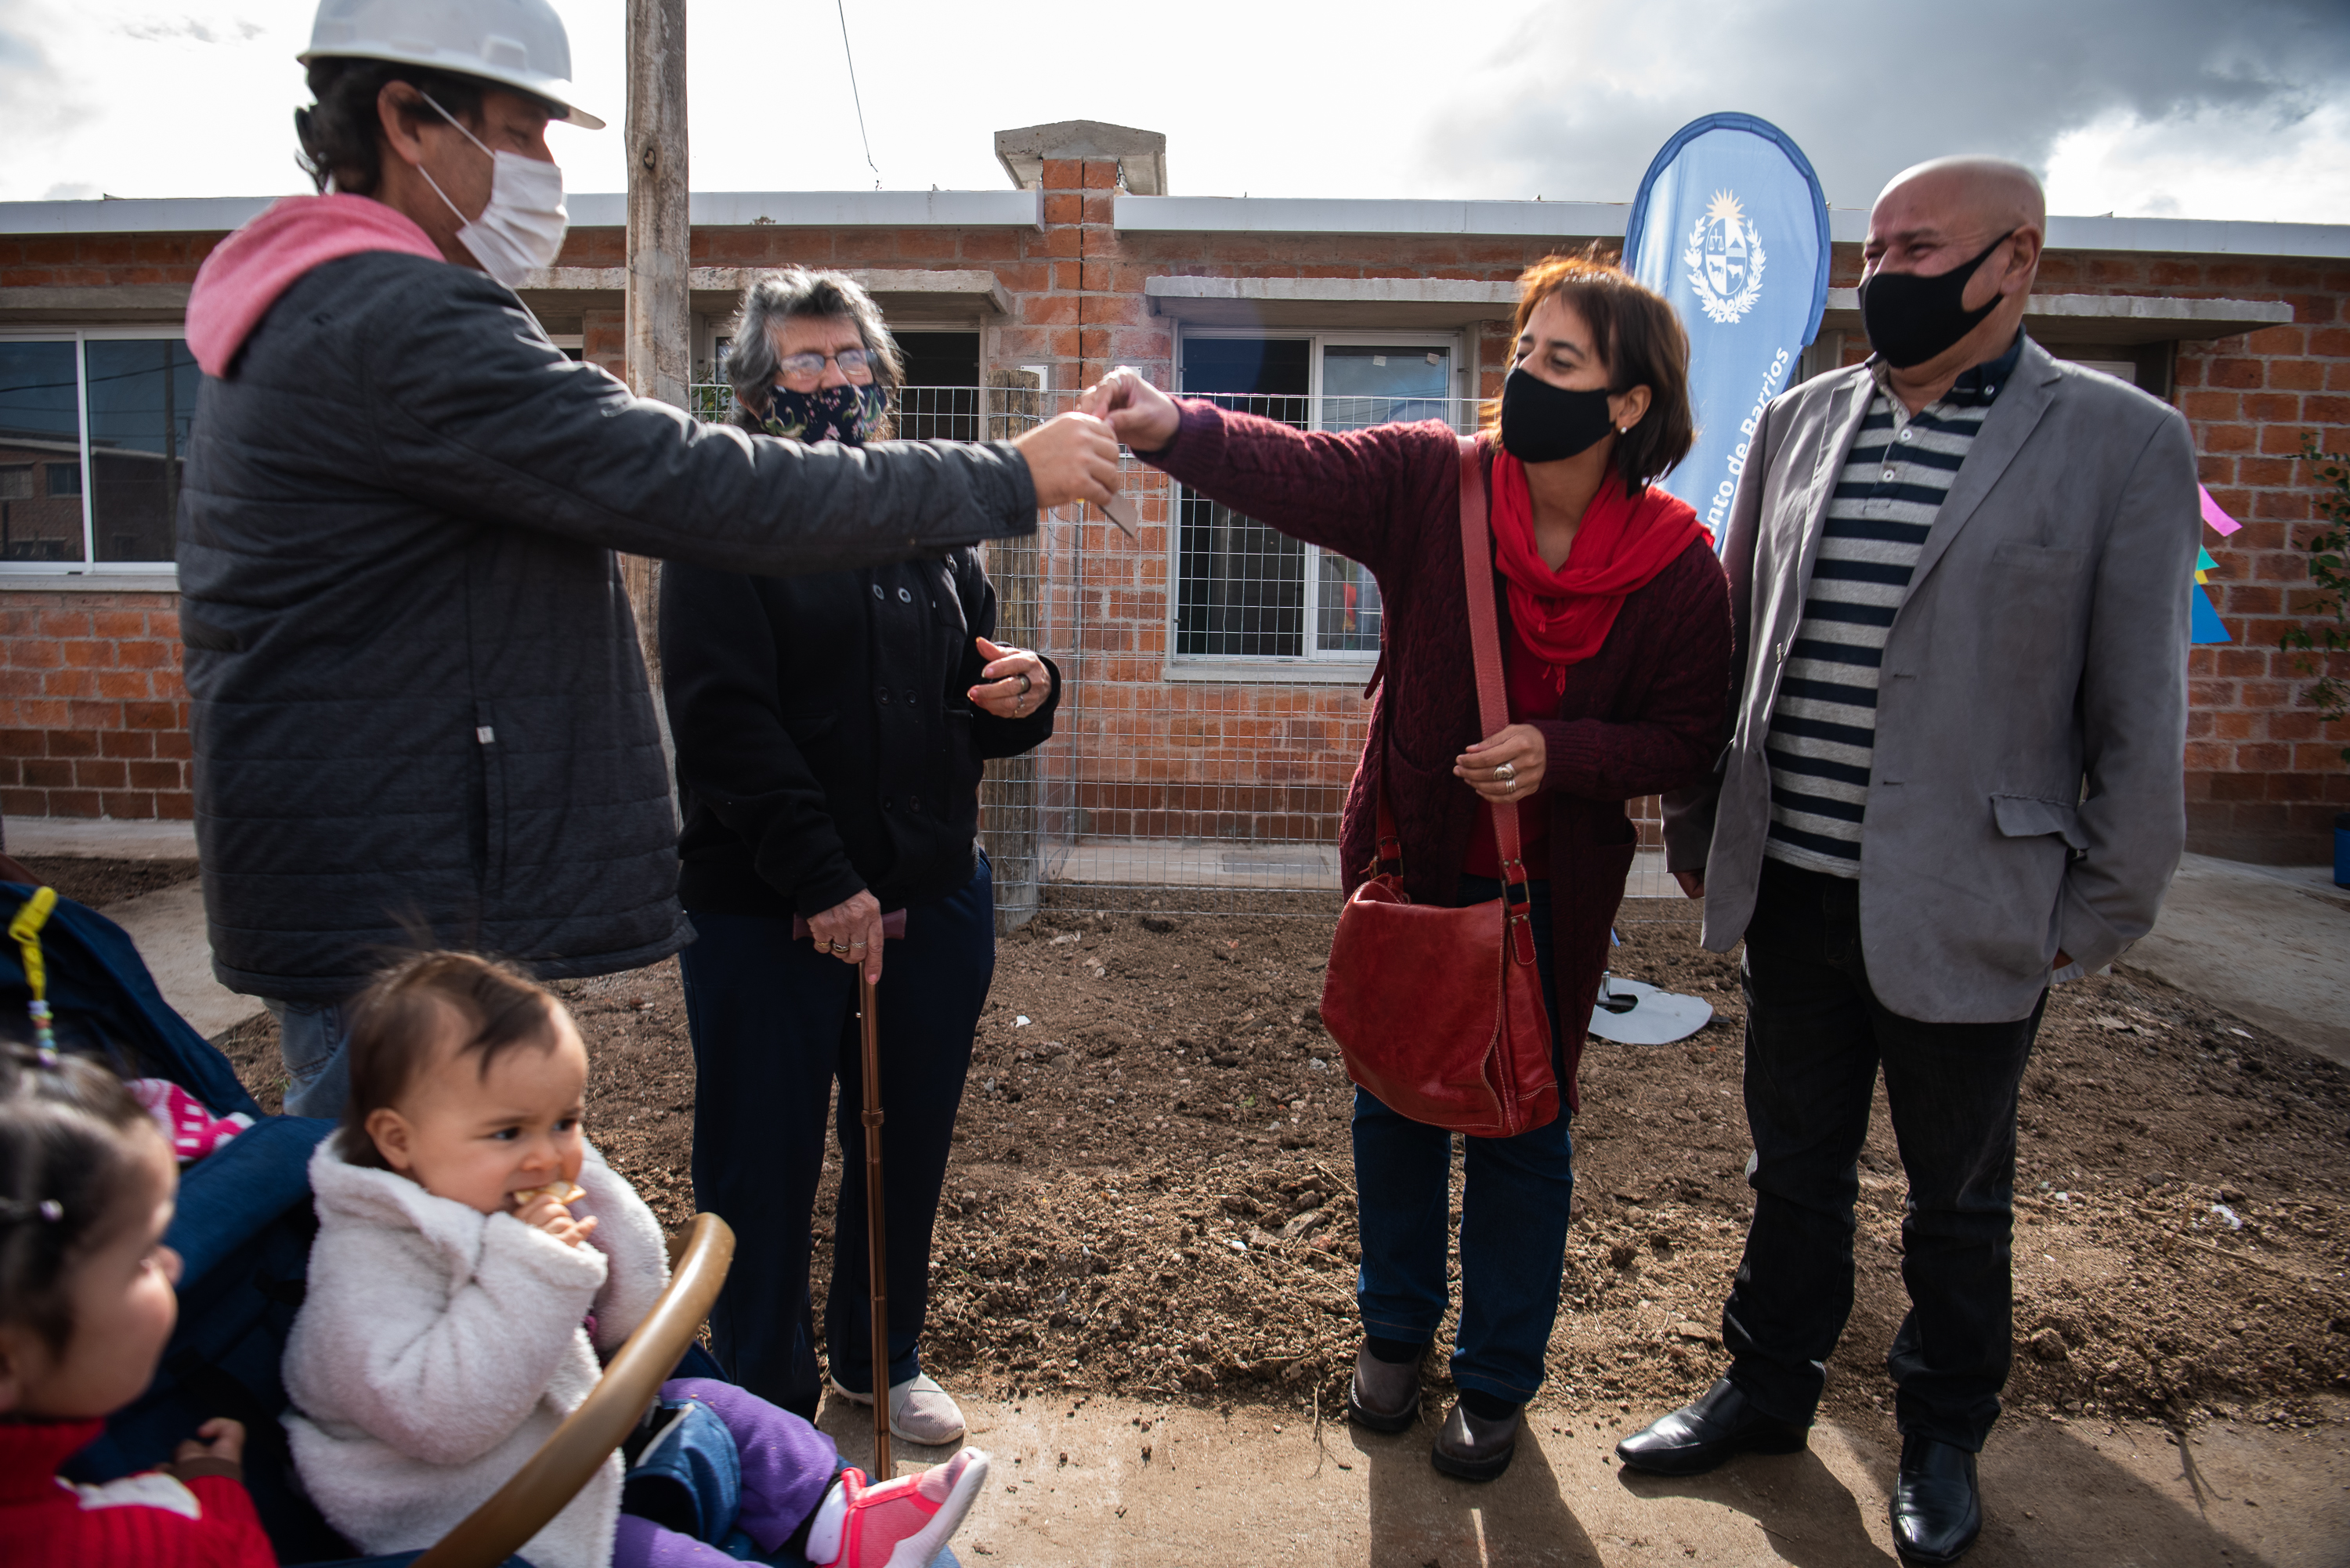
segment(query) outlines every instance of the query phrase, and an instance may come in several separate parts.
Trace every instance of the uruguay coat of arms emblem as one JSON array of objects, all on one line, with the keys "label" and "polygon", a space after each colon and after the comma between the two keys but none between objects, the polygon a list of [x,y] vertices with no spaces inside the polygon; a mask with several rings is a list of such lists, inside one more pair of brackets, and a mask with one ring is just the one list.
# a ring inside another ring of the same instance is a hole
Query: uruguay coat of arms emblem
[{"label": "uruguay coat of arms emblem", "polygon": [[1759,234],[1731,192],[1718,191],[1693,227],[1681,259],[1700,308],[1717,324],[1734,324],[1752,309],[1758,299],[1766,259]]}]

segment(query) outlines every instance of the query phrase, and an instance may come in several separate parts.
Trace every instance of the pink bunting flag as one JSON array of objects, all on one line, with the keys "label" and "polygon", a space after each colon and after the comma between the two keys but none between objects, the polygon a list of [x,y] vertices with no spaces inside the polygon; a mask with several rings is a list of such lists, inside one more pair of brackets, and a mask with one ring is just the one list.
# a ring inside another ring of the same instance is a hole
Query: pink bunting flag
[{"label": "pink bunting flag", "polygon": [[2199,484],[2199,505],[2202,520],[2225,538],[2240,530],[2241,524],[2229,515],[2213,498],[2208,489]]}]

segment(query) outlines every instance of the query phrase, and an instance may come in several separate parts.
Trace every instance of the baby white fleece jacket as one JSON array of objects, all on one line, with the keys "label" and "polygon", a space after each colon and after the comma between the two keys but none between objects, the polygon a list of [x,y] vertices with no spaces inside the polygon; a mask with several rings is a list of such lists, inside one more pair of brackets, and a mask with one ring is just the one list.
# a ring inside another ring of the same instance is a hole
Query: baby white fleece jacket
[{"label": "baby white fleece jacket", "polygon": [[[282,1371],[293,1407],[284,1419],[300,1481],[327,1520],[366,1555],[428,1547],[498,1489],[584,1399],[601,1374],[597,1351],[613,1352],[644,1318],[668,1282],[666,1251],[659,1223],[633,1190],[590,1147],[577,1180],[588,1195],[570,1212],[599,1220],[587,1243],[574,1248],[504,1213],[484,1215],[393,1172],[347,1164],[328,1138],[308,1168],[320,1228],[310,1256],[307,1295],[290,1336]],[[611,1558],[623,1472],[617,1454],[520,1553],[539,1568],[606,1568]],[[597,1324],[593,1346],[582,1321],[591,1310]]]}]

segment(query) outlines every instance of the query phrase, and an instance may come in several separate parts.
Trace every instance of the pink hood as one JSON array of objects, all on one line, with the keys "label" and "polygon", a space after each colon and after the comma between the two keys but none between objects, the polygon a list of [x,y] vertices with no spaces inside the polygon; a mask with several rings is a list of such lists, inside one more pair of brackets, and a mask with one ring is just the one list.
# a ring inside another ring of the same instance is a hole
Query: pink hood
[{"label": "pink hood", "polygon": [[187,317],[187,344],[203,373],[222,378],[253,328],[286,288],[317,265],[344,256],[373,251],[401,252],[438,262],[446,259],[422,229],[396,209],[365,196],[340,194],[285,197],[215,246],[201,267],[192,291]]}]

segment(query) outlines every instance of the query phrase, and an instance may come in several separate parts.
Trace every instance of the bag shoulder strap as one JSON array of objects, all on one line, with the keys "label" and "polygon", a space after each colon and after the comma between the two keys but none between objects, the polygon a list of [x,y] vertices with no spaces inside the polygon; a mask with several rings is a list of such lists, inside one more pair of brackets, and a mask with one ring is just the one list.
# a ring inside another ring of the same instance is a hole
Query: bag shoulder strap
[{"label": "bag shoulder strap", "polygon": [[[1508,703],[1501,655],[1486,499],[1482,463],[1475,439],[1461,436],[1459,518],[1467,604],[1482,735],[1495,734],[1509,724]],[[1507,874],[1518,865],[1521,842],[1517,804],[1506,801],[1492,805],[1502,865],[1507,880],[1523,880],[1523,867],[1515,877]]]},{"label": "bag shoulder strap", "polygon": [[[1460,437],[1459,523],[1482,734],[1494,734],[1509,723],[1506,690],[1502,664],[1482,462],[1474,437]],[[1505,801],[1493,805],[1492,815],[1507,901],[1528,962],[1533,961],[1530,936],[1523,930],[1527,873],[1521,858],[1522,839],[1517,803]],[[1400,875],[1402,849],[1383,771],[1377,799],[1377,852],[1371,874]],[[1380,659],[1365,696],[1379,691],[1387,662],[1383,635]]]},{"label": "bag shoulder strap", "polygon": [[[1460,437],[1460,527],[1465,586],[1482,736],[1495,735],[1510,722],[1499,636],[1492,548],[1482,464],[1475,438]],[[1528,873],[1523,862],[1519,805],[1513,799],[1491,803],[1510,940],[1520,963],[1534,962],[1529,911]]]}]

